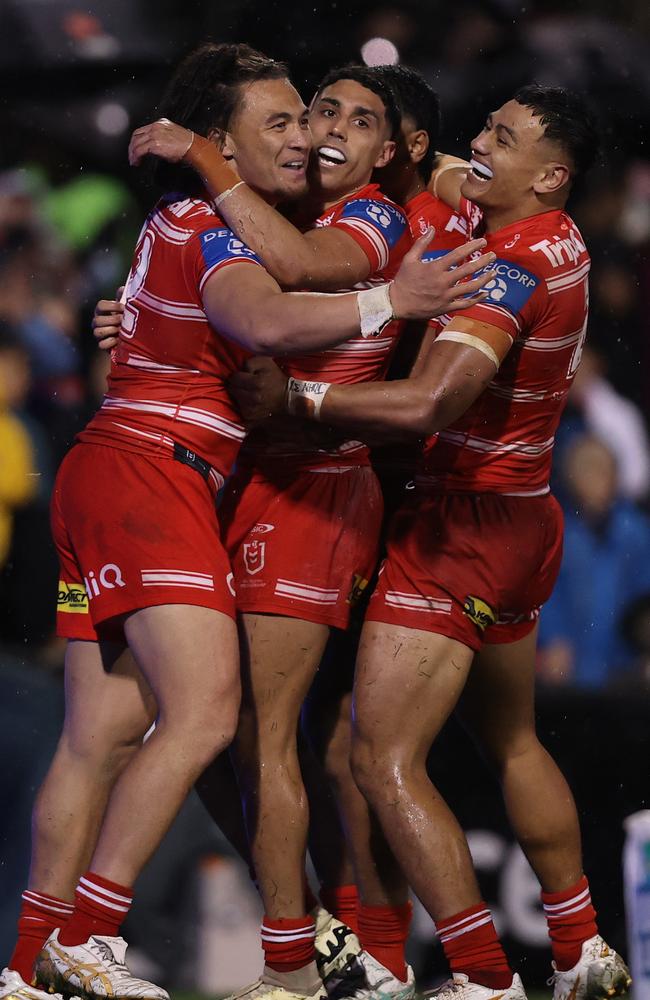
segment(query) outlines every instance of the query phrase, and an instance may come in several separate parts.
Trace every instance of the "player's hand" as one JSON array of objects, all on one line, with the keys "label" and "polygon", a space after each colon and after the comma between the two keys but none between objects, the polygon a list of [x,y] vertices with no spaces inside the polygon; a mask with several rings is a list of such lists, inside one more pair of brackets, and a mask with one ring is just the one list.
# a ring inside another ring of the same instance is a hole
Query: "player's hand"
[{"label": "player's hand", "polygon": [[487,243],[484,239],[474,239],[433,261],[423,261],[422,256],[431,241],[433,231],[429,230],[415,242],[404,258],[390,289],[390,296],[395,317],[407,319],[428,319],[461,309],[468,309],[485,299],[488,293],[481,290],[495,275],[494,271],[486,270],[474,279],[472,275],[494,262],[495,254],[491,252],[466,259],[479,253]]},{"label": "player's hand", "polygon": [[244,370],[234,373],[227,382],[227,390],[235,402],[247,425],[252,426],[262,422],[272,416],[286,412],[287,377],[271,357],[254,357],[247,361]]},{"label": "player's hand", "polygon": [[152,155],[169,162],[177,162],[183,159],[190,148],[194,138],[193,132],[172,122],[168,119],[163,118],[137,129],[133,133],[130,141],[128,153],[130,166],[138,166],[146,155]]},{"label": "player's hand", "polygon": [[[103,350],[110,350],[117,346],[124,309],[123,303],[117,299],[115,300],[99,300],[96,305],[92,322],[93,335],[99,348]],[[118,295],[122,292],[118,288]]]}]

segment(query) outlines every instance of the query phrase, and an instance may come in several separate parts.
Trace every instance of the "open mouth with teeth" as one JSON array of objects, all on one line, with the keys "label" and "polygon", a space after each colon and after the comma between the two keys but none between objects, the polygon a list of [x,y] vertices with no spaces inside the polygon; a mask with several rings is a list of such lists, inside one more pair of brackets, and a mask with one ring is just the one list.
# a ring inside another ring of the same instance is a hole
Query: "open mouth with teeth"
[{"label": "open mouth with teeth", "polygon": [[281,165],[284,168],[296,172],[304,172],[306,168],[306,162],[304,159],[289,161]]},{"label": "open mouth with teeth", "polygon": [[329,166],[337,166],[346,163],[347,159],[343,152],[337,148],[325,145],[318,148],[318,159],[320,163]]},{"label": "open mouth with teeth", "polygon": [[483,182],[490,181],[493,177],[492,171],[485,165],[472,158],[470,162],[470,169],[469,173],[473,178]]}]

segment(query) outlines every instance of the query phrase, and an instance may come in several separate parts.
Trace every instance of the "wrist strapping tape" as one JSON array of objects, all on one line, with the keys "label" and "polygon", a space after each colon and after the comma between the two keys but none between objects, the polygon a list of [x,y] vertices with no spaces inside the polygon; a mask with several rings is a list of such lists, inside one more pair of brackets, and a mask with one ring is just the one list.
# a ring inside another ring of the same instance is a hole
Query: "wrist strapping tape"
[{"label": "wrist strapping tape", "polygon": [[331,383],[302,380],[290,377],[287,386],[287,411],[294,416],[306,417],[315,420],[319,420],[322,403],[325,395],[330,387]]},{"label": "wrist strapping tape", "polygon": [[215,199],[228,194],[239,184],[243,183],[238,175],[230,166],[214,143],[201,136],[194,135],[193,139],[183,159],[187,162],[197,171],[206,186]]},{"label": "wrist strapping tape", "polygon": [[361,336],[365,338],[378,336],[389,322],[395,318],[389,292],[390,284],[383,284],[377,287],[357,292],[357,301],[360,320],[360,326]]}]

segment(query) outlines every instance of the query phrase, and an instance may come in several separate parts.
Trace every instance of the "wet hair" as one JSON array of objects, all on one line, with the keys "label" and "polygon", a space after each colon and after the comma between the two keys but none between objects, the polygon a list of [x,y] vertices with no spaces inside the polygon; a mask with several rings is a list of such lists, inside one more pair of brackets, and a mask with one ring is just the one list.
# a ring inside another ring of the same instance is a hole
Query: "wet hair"
[{"label": "wet hair", "polygon": [[585,99],[577,93],[558,87],[547,87],[535,83],[522,87],[514,96],[514,100],[521,105],[530,109],[540,120],[546,138],[557,143],[570,157],[573,176],[580,176],[590,168],[598,157],[600,144],[598,127],[596,118]]},{"label": "wet hair", "polygon": [[379,97],[384,105],[387,121],[389,125],[391,138],[395,138],[399,131],[401,124],[401,113],[395,96],[391,88],[380,73],[375,68],[357,64],[348,64],[329,71],[319,83],[315,98],[319,97],[323,90],[341,80],[352,80],[374,93]]},{"label": "wet hair", "polygon": [[374,69],[394,94],[403,117],[407,116],[413,120],[416,129],[426,131],[429,137],[429,144],[426,154],[417,166],[419,173],[426,184],[430,179],[436,155],[441,127],[440,101],[438,95],[420,73],[406,66],[398,64],[378,66]]},{"label": "wet hair", "polygon": [[[264,55],[246,44],[207,42],[190,52],[176,69],[157,108],[157,117],[164,117],[206,137],[214,129],[228,130],[243,100],[243,85],[265,80],[283,79],[290,77],[287,66]],[[202,186],[198,178],[185,164],[169,164],[157,159],[153,166],[154,180],[163,188],[180,190],[190,193],[200,192]]]}]

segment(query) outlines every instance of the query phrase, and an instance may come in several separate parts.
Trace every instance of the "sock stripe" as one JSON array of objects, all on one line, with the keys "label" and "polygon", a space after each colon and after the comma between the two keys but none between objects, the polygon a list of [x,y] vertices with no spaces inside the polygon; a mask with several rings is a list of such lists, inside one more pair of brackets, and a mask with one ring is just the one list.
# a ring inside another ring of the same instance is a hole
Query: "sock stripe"
[{"label": "sock stripe", "polygon": [[268,940],[275,939],[277,940],[288,939],[292,940],[296,938],[288,936],[295,935],[299,937],[315,937],[315,925],[311,923],[305,926],[293,928],[274,928],[262,923],[261,928],[262,934],[269,935]]},{"label": "sock stripe", "polygon": [[480,917],[490,916],[490,912],[487,907],[467,915],[460,919],[450,922],[443,920],[437,924],[437,930],[439,935],[447,933],[460,928],[464,925]]},{"label": "sock stripe", "polygon": [[492,918],[489,912],[485,915],[475,920],[471,923],[454,932],[448,933],[444,932],[439,935],[441,943],[446,943],[472,931],[491,922]]},{"label": "sock stripe", "polygon": [[22,899],[27,903],[40,909],[50,912],[61,914],[66,916],[71,914],[73,910],[73,905],[54,905],[44,902],[40,899],[35,899],[24,892],[22,895]]},{"label": "sock stripe", "polygon": [[550,915],[564,911],[569,907],[582,906],[587,905],[591,902],[590,891],[588,889],[578,895],[560,903],[550,904],[552,903],[543,903],[543,907],[546,913]]},{"label": "sock stripe", "polygon": [[298,941],[312,941],[315,939],[315,935],[309,935],[302,933],[289,934],[280,938],[275,937],[261,933],[261,941],[269,943],[283,943]]},{"label": "sock stripe", "polygon": [[83,895],[97,903],[98,903],[115,911],[126,914],[129,910],[129,905],[120,905],[113,903],[94,893],[87,890],[79,884],[76,890],[76,892]]},{"label": "sock stripe", "polygon": [[107,889],[97,883],[82,876],[79,878],[79,884],[78,889],[82,885],[93,892],[108,897],[108,899],[125,904],[128,906],[132,903],[132,896],[124,896]]},{"label": "sock stripe", "polygon": [[551,923],[552,921],[561,922],[565,916],[582,911],[589,905],[591,905],[591,900],[589,900],[569,909],[564,910],[560,913],[552,914],[546,913],[547,922]]}]

